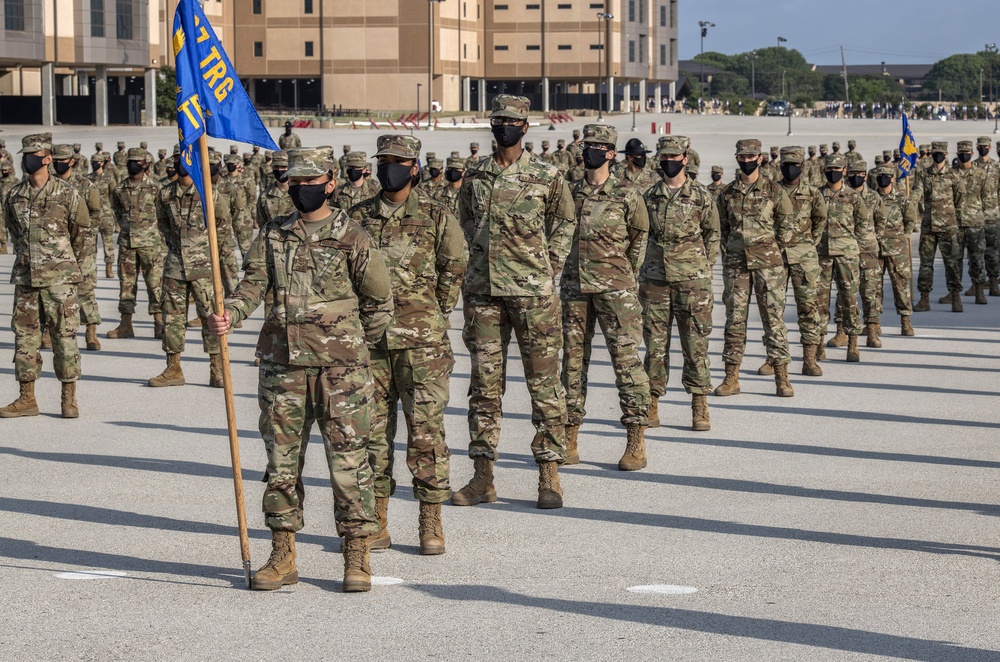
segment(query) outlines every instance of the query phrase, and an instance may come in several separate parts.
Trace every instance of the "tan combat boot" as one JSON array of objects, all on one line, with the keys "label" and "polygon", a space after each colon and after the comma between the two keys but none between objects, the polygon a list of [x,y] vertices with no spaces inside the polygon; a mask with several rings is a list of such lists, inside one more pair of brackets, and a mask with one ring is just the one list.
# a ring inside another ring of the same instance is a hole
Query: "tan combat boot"
[{"label": "tan combat boot", "polygon": [[956,292],[951,300],[952,308],[952,312],[964,312],[964,307],[958,292]]},{"label": "tan combat boot", "polygon": [[148,380],[149,387],[159,387],[180,386],[186,383],[180,364],[180,353],[167,354],[167,368],[159,375]]},{"label": "tan combat boot", "polygon": [[202,328],[202,322],[200,317],[196,317],[186,322],[186,326],[189,328]]},{"label": "tan combat boot", "polygon": [[722,384],[715,389],[714,394],[717,396],[728,396],[740,394],[739,373],[740,365],[738,364],[725,363],[726,375]]},{"label": "tan combat boot", "polygon": [[380,526],[380,533],[376,536],[369,539],[369,548],[373,551],[383,551],[391,548],[392,541],[388,529],[388,519],[387,514],[389,501],[389,497],[376,497],[376,513]]},{"label": "tan combat boot", "polygon": [[882,343],[878,335],[877,326],[873,323],[866,323],[866,336],[867,334],[866,346],[870,348],[882,348]]},{"label": "tan combat boot", "polygon": [[846,360],[849,362],[860,362],[860,352],[858,346],[858,335],[850,335],[849,339]]},{"label": "tan combat boot", "polygon": [[757,370],[757,374],[763,376],[769,376],[774,374],[774,367],[769,357]]},{"label": "tan combat boot", "polygon": [[106,334],[106,337],[110,339],[118,339],[133,338],[135,337],[134,330],[132,326],[132,315],[123,313],[121,317],[120,325]]},{"label": "tan combat boot", "polygon": [[154,339],[162,339],[164,334],[165,328],[164,318],[162,313],[153,313],[154,327]]},{"label": "tan combat boot", "polygon": [[944,304],[953,303],[954,299],[959,297],[959,294],[956,292],[948,292],[950,293],[944,296],[939,299],[939,303]]},{"label": "tan combat boot", "polygon": [[1000,282],[997,277],[990,277],[988,282],[989,290],[989,296],[1000,296]]},{"label": "tan combat boot", "polygon": [[474,475],[468,484],[453,495],[451,501],[452,505],[463,506],[476,505],[480,503],[493,503],[498,499],[493,482],[493,471],[494,463],[491,459],[477,455],[474,459]]},{"label": "tan combat boot", "polygon": [[441,514],[442,508],[441,503],[431,503],[419,502],[419,519],[418,530],[421,555],[439,555],[445,553],[445,544]]},{"label": "tan combat boot", "polygon": [[0,243],[0,255],[7,254],[8,252],[6,243]]},{"label": "tan combat boot", "polygon": [[651,403],[647,411],[647,427],[652,428],[656,428],[660,427],[661,423],[658,410],[658,396],[651,396]]},{"label": "tan combat boot", "polygon": [[62,418],[78,418],[79,414],[78,405],[76,397],[76,381],[72,382],[66,382],[62,383],[61,396],[61,414]]},{"label": "tan combat boot", "polygon": [[984,290],[984,283],[979,283],[974,286],[975,303],[980,305],[984,305],[988,304],[988,300],[986,298]]},{"label": "tan combat boot", "polygon": [[114,276],[112,263],[106,263],[106,265],[105,274],[106,278],[113,278]]},{"label": "tan combat boot", "polygon": [[296,565],[296,558],[294,532],[275,529],[272,533],[272,551],[269,559],[253,576],[251,584],[253,590],[275,590],[287,585],[297,584],[298,580]]},{"label": "tan combat boot", "polygon": [[100,351],[101,346],[97,336],[97,324],[88,324],[86,327],[86,337],[85,335],[86,349],[89,351]]},{"label": "tan combat boot", "polygon": [[921,292],[920,298],[918,302],[913,309],[914,312],[925,312],[930,311],[929,293],[925,292]]},{"label": "tan combat boot", "polygon": [[822,368],[817,364],[817,352],[820,346],[814,345],[803,345],[803,361],[802,374],[808,376],[823,376]]},{"label": "tan combat boot", "polygon": [[837,348],[846,346],[848,342],[848,337],[845,332],[842,324],[837,324],[836,329],[836,334],[831,340],[826,343],[826,347]]},{"label": "tan combat boot", "polygon": [[707,403],[707,399],[705,394],[692,394],[692,431],[710,431],[711,429],[709,409]]},{"label": "tan combat boot", "polygon": [[788,364],[783,364],[779,365],[775,365],[775,374],[776,394],[780,397],[794,397],[794,391],[790,383],[788,375]]},{"label": "tan combat boot", "polygon": [[344,578],[342,588],[343,592],[365,592],[371,590],[371,576],[369,546],[368,538],[351,538],[345,537],[342,542],[342,552],[344,560]]},{"label": "tan combat boot", "polygon": [[35,397],[34,390],[34,381],[19,383],[20,391],[19,397],[10,404],[0,410],[0,418],[11,418],[35,416],[39,416],[39,411]]},{"label": "tan combat boot", "polygon": [[635,471],[647,467],[646,446],[644,436],[644,428],[637,425],[631,425],[627,427],[627,441],[626,448],[623,455],[618,464],[618,469],[622,471]]},{"label": "tan combat boot", "polygon": [[911,337],[915,335],[915,333],[910,321],[910,316],[904,314],[901,318],[901,335]]},{"label": "tan combat boot", "polygon": [[973,296],[975,293],[975,285],[974,283],[965,291],[964,296]]},{"label": "tan combat boot", "polygon": [[568,465],[575,465],[580,463],[580,457],[578,449],[578,442],[579,426],[575,425],[566,425],[566,458],[564,463]]},{"label": "tan combat boot", "polygon": [[558,474],[558,464],[555,462],[541,462],[538,464],[539,472],[538,496],[536,507],[540,509],[554,509],[563,507],[562,491]]},{"label": "tan combat boot", "polygon": [[825,344],[823,341],[823,337],[821,336],[819,344],[816,347],[816,354],[815,352],[816,361],[825,361],[827,358],[825,350]]},{"label": "tan combat boot", "polygon": [[224,382],[222,360],[221,354],[217,353],[215,354],[210,354],[210,387],[219,388],[224,388]]},{"label": "tan combat boot", "polygon": [[43,328],[40,344],[40,349],[51,349],[52,345],[51,334],[49,328]]}]

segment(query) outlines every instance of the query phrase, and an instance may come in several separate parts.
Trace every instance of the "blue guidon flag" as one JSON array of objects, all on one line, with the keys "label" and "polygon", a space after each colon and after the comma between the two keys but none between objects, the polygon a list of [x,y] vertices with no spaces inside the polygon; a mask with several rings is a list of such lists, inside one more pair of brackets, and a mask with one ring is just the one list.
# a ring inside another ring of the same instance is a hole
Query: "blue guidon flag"
[{"label": "blue guidon flag", "polygon": [[913,169],[915,168],[918,155],[918,150],[912,133],[909,128],[908,119],[905,113],[902,116],[902,135],[899,148],[900,152],[900,160],[898,163],[901,178],[905,178],[913,174]]},{"label": "blue guidon flag", "polygon": [[217,138],[252,144],[274,151],[279,149],[268,132],[239,80],[235,70],[197,0],[180,0],[174,16],[172,46],[175,57],[177,93],[177,119],[181,158],[184,167],[192,178],[204,202],[205,193],[198,140],[204,134]]}]

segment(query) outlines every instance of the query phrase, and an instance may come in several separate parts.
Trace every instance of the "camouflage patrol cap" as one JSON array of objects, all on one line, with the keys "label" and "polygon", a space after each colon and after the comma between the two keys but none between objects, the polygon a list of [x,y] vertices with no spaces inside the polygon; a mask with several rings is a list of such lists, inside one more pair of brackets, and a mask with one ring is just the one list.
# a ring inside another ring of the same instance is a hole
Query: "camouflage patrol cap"
[{"label": "camouflage patrol cap", "polygon": [[820,151],[828,150],[828,145],[826,144],[820,144],[819,147]]},{"label": "camouflage patrol cap", "polygon": [[780,154],[780,150],[779,146],[772,146],[769,148],[769,152],[772,153]]},{"label": "camouflage patrol cap", "polygon": [[519,96],[505,94],[501,94],[494,97],[492,104],[492,111],[489,118],[498,118],[503,117],[522,120],[526,120],[528,116],[528,112],[530,108],[530,102],[527,98]]},{"label": "camouflage patrol cap", "polygon": [[360,151],[351,151],[345,155],[345,167],[363,168],[369,167],[368,158],[366,152]]},{"label": "camouflage patrol cap", "polygon": [[127,161],[136,161],[145,163],[147,160],[147,154],[145,150],[141,148],[130,148],[127,152]]},{"label": "camouflage patrol cap", "polygon": [[350,145],[345,144],[343,145],[342,146],[343,154],[345,155],[349,154],[352,150]]},{"label": "camouflage patrol cap", "polygon": [[613,149],[617,141],[617,131],[614,127],[604,124],[588,124],[583,127],[583,138],[582,142],[586,144],[593,143],[610,145]]},{"label": "camouflage patrol cap", "polygon": [[222,154],[216,151],[212,150],[209,153],[209,165],[221,165],[222,161]]},{"label": "camouflage patrol cap", "polygon": [[450,169],[465,170],[465,160],[460,157],[449,157],[446,162],[446,168]]},{"label": "camouflage patrol cap", "polygon": [[52,156],[54,160],[68,160],[73,158],[73,154],[72,145],[68,144],[58,144],[53,146],[52,151]]},{"label": "camouflage patrol cap", "polygon": [[761,155],[761,141],[756,139],[743,139],[736,142],[736,156],[746,155],[747,156],[757,156]]},{"label": "camouflage patrol cap", "polygon": [[50,139],[46,139],[45,134],[32,134],[22,137],[22,148],[18,153],[25,154],[32,154],[44,150],[52,150],[53,147]]},{"label": "camouflage patrol cap", "polygon": [[107,163],[111,161],[111,157],[110,154],[104,153],[100,154],[100,155],[104,163]]},{"label": "camouflage patrol cap", "polygon": [[231,153],[225,156],[224,162],[226,165],[233,164],[239,165],[242,164],[242,156],[238,153]]},{"label": "camouflage patrol cap", "polygon": [[144,150],[148,148],[148,143],[145,141],[141,141],[140,144],[140,148],[142,148]]},{"label": "camouflage patrol cap", "polygon": [[866,161],[864,159],[857,158],[853,159],[848,159],[848,173],[867,173],[868,169]]},{"label": "camouflage patrol cap", "polygon": [[167,150],[162,148],[158,150],[158,155],[160,156],[164,156],[167,154]]},{"label": "camouflage patrol cap", "polygon": [[82,145],[79,143],[75,143],[71,146],[74,152],[78,152],[82,149]]},{"label": "camouflage patrol cap", "polygon": [[848,149],[852,149],[856,147],[856,141],[852,139],[848,141]]},{"label": "camouflage patrol cap", "polygon": [[711,166],[711,173],[716,173],[721,174],[725,173],[723,167],[715,165],[717,166]]},{"label": "camouflage patrol cap", "polygon": [[686,152],[688,141],[684,136],[672,135],[661,137],[658,141],[656,157],[659,158],[667,156],[675,156],[682,155]]},{"label": "camouflage patrol cap", "polygon": [[990,136],[978,136],[976,142],[977,146],[987,146],[987,147],[991,146],[992,142]]},{"label": "camouflage patrol cap", "polygon": [[436,168],[440,169],[444,167],[444,163],[441,159],[435,158],[427,159],[427,168]]},{"label": "camouflage patrol cap", "polygon": [[449,157],[450,158],[459,158],[461,155],[459,151],[455,150],[454,150],[450,152]]},{"label": "camouflage patrol cap", "polygon": [[179,144],[175,144],[173,147],[173,151],[172,156],[175,157],[179,157],[180,155],[180,148]]},{"label": "camouflage patrol cap", "polygon": [[294,177],[311,178],[321,176],[332,171],[332,166],[330,160],[330,153],[328,149],[295,148],[288,151],[288,177]]},{"label": "camouflage patrol cap", "polygon": [[479,143],[477,142],[470,142],[470,149],[479,149]]},{"label": "camouflage patrol cap", "polygon": [[118,141],[117,143],[117,147],[120,149],[124,149],[125,147],[125,142],[123,141]]},{"label": "camouflage patrol cap", "polygon": [[882,155],[884,161],[891,160],[892,156],[892,151],[890,150],[883,150]]},{"label": "camouflage patrol cap", "polygon": [[948,141],[933,141],[931,145],[931,152],[940,152],[947,153],[948,149]]},{"label": "camouflage patrol cap", "polygon": [[885,162],[885,160],[882,155],[876,155],[874,161],[876,168]]},{"label": "camouflage patrol cap", "polygon": [[102,151],[103,149],[103,143],[101,142],[96,142],[95,145],[95,149],[99,151]]},{"label": "camouflage patrol cap", "polygon": [[289,164],[289,160],[288,153],[284,151],[279,151],[275,152],[271,152],[272,169],[278,167],[283,167],[287,168]]},{"label": "camouflage patrol cap", "polygon": [[787,163],[803,163],[805,160],[805,155],[803,147],[799,146],[787,146],[780,149],[780,161],[782,164]]},{"label": "camouflage patrol cap", "polygon": [[573,139],[580,138],[580,130],[576,129],[575,128],[572,132]]},{"label": "camouflage patrol cap", "polygon": [[[391,155],[406,159],[417,159],[420,157],[421,141],[413,136],[403,135],[386,134],[381,136],[377,140],[377,150],[375,157]],[[434,153],[427,153],[428,158],[435,156]]]},{"label": "camouflage patrol cap", "polygon": [[974,151],[973,146],[973,142],[970,140],[962,140],[957,143],[957,153],[971,153]]},{"label": "camouflage patrol cap", "polygon": [[832,169],[845,168],[847,165],[847,159],[841,154],[830,154],[825,158],[824,165],[824,169]]},{"label": "camouflage patrol cap", "polygon": [[0,171],[6,171],[13,172],[13,165],[12,161],[7,160],[3,160],[0,164]]},{"label": "camouflage patrol cap", "polygon": [[525,141],[524,144],[524,148],[530,151],[534,148],[534,143],[531,141]]},{"label": "camouflage patrol cap", "polygon": [[928,152],[930,151],[931,147],[929,144],[920,144],[918,148],[919,151]]},{"label": "camouflage patrol cap", "polygon": [[833,141],[831,144],[832,148],[835,149],[839,149],[841,146],[839,141]]},{"label": "camouflage patrol cap", "polygon": [[808,146],[808,151],[811,153],[815,153],[817,149],[817,147],[813,145],[809,145],[811,146]]},{"label": "camouflage patrol cap", "polygon": [[232,145],[229,145],[229,153],[234,155],[238,155],[239,153],[238,146],[234,144],[230,144]]},{"label": "camouflage patrol cap", "polygon": [[685,167],[686,173],[692,175],[696,177],[699,172],[699,165],[693,162],[689,162]]},{"label": "camouflage patrol cap", "polygon": [[876,169],[875,174],[878,175],[886,175],[895,176],[897,169],[894,165],[890,164],[883,164]]},{"label": "camouflage patrol cap", "polygon": [[558,139],[557,142],[557,147],[564,147],[566,143],[565,139]]},{"label": "camouflage patrol cap", "polygon": [[900,152],[898,148],[896,148],[892,150],[892,154],[894,159],[898,159],[900,156]]},{"label": "camouflage patrol cap", "polygon": [[550,141],[548,140],[543,140],[541,143],[542,147],[545,148],[549,147],[550,145]]}]

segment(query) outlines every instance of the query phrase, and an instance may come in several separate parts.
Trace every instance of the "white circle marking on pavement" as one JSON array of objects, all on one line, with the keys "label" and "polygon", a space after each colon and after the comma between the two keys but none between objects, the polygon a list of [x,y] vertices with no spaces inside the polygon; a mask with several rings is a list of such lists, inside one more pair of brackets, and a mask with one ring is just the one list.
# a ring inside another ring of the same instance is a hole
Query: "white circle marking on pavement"
[{"label": "white circle marking on pavement", "polygon": [[684,595],[696,593],[698,589],[694,587],[675,585],[660,585],[642,585],[629,587],[625,590],[632,593],[647,594],[680,595]]},{"label": "white circle marking on pavement", "polygon": [[398,585],[404,583],[404,579],[385,576],[372,576],[371,581],[372,585],[377,586],[385,586]]},{"label": "white circle marking on pavement", "polygon": [[56,573],[55,577],[60,579],[75,580],[87,580],[110,579],[127,577],[127,573],[119,571],[109,571],[86,571],[66,572]]}]

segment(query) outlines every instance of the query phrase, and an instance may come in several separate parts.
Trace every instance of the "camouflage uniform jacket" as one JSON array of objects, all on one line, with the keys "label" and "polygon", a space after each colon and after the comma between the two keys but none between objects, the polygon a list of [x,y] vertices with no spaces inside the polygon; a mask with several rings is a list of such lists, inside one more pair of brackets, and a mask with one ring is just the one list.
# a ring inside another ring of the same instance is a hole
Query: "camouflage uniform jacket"
[{"label": "camouflage uniform jacket", "polygon": [[938,170],[933,167],[922,170],[918,179],[920,208],[922,215],[922,225],[929,231],[938,232],[947,231],[958,227],[961,220],[961,211],[964,206],[964,186],[962,181],[954,170],[946,166]]},{"label": "camouflage uniform jacket", "polygon": [[571,183],[582,179],[585,175],[586,170],[583,165],[576,165],[575,163],[568,168],[563,175],[563,176],[566,181]]},{"label": "camouflage uniform jacket", "polygon": [[278,143],[281,150],[286,151],[295,148],[299,148],[302,146],[300,137],[296,133],[291,133],[288,135],[283,134],[279,136]]},{"label": "camouflage uniform jacket", "polygon": [[570,187],[576,212],[576,227],[561,281],[562,292],[571,295],[602,293],[634,289],[645,252],[649,229],[649,217],[640,191],[626,181],[611,175],[601,186],[593,187],[584,177]]},{"label": "camouflage uniform jacket", "polygon": [[127,149],[122,149],[117,151],[112,154],[112,160],[117,169],[121,171],[125,171],[126,169],[128,157],[127,156]]},{"label": "camouflage uniform jacket", "polygon": [[349,213],[368,233],[386,261],[390,273],[394,308],[392,322],[385,334],[386,348],[390,350],[449,344],[447,318],[457,303],[468,258],[467,248],[457,219],[450,211],[416,191],[412,191],[403,205],[394,210],[385,204],[381,193],[353,207]]},{"label": "camouflage uniform jacket", "polygon": [[[157,223],[168,249],[164,265],[164,276],[175,280],[188,281],[212,277],[208,235],[201,198],[193,184],[185,188],[178,180],[160,189],[157,195]],[[231,229],[228,200],[222,198],[216,188],[214,192],[217,227],[220,237],[227,226]]]},{"label": "camouflage uniform jacket", "polygon": [[364,229],[341,210],[332,210],[329,222],[310,235],[297,212],[269,221],[253,241],[245,262],[244,277],[225,304],[234,324],[246,319],[271,291],[274,300],[261,329],[256,352],[257,357],[268,362],[307,367],[367,365],[369,361],[368,344],[379,342],[391,322],[393,309],[388,273],[383,258]]},{"label": "camouflage uniform jacket", "polygon": [[118,245],[131,249],[156,247],[163,248],[165,243],[158,224],[157,209],[157,202],[160,186],[148,176],[137,182],[126,179],[114,189],[112,197],[112,208],[117,222],[121,228],[118,240]]},{"label": "camouflage uniform jacket", "polygon": [[721,237],[726,247],[724,263],[729,266],[744,266],[750,270],[783,266],[783,240],[791,234],[790,226],[794,213],[791,203],[779,184],[760,178],[750,184],[745,184],[738,178],[726,186],[718,198]]},{"label": "camouflage uniform jacket", "polygon": [[103,172],[99,175],[93,172],[85,176],[96,186],[100,196],[102,205],[101,214],[102,217],[109,217],[113,215],[112,202],[113,194],[117,184],[116,180],[109,172]]},{"label": "camouflage uniform jacket", "polygon": [[650,239],[641,270],[641,279],[674,283],[697,279],[711,278],[713,266],[718,256],[720,245],[720,221],[714,197],[705,186],[689,178],[678,190],[672,190],[662,181],[647,191],[644,200],[649,213]]},{"label": "camouflage uniform jacket", "polygon": [[257,219],[259,227],[262,227],[276,218],[289,215],[295,211],[289,195],[287,191],[283,191],[277,187],[277,183],[273,181],[260,195],[257,201]]},{"label": "camouflage uniform jacket", "polygon": [[91,223],[86,205],[75,188],[69,183],[51,177],[42,188],[35,191],[27,180],[13,187],[4,199],[3,208],[5,225],[10,234],[16,255],[11,274],[11,284],[40,288],[81,282],[82,276],[77,260],[83,245],[84,233],[80,230],[91,227]]},{"label": "camouflage uniform jacket", "polygon": [[645,167],[634,173],[630,172],[625,161],[625,165],[614,170],[613,174],[620,179],[627,181],[633,185],[641,197],[662,179],[655,170]]},{"label": "camouflage uniform jacket", "polygon": [[879,255],[879,247],[878,236],[883,232],[886,218],[886,212],[882,204],[881,197],[876,192],[862,184],[862,188],[855,190],[863,200],[868,211],[864,223],[855,226],[855,233],[861,255]]},{"label": "camouflage uniform jacket", "polygon": [[460,187],[457,188],[450,185],[441,187],[433,192],[432,198],[440,204],[446,207],[450,211],[457,216],[458,212],[458,204]]},{"label": "camouflage uniform jacket", "polygon": [[844,183],[838,191],[832,190],[827,183],[818,190],[827,203],[827,222],[826,229],[818,246],[819,257],[858,256],[860,252],[855,230],[858,225],[866,224],[869,213],[866,204],[859,194]]},{"label": "camouflage uniform jacket", "polygon": [[257,185],[255,177],[250,171],[244,171],[240,176],[238,180],[244,189],[247,211],[247,215],[255,222],[258,211],[256,206],[256,202],[258,198],[257,189]]},{"label": "camouflage uniform jacket", "polygon": [[3,198],[5,198],[7,193],[17,185],[21,180],[12,173],[5,177],[0,177],[0,206],[3,202]]},{"label": "camouflage uniform jacket", "polygon": [[354,207],[359,204],[374,197],[379,191],[376,187],[372,185],[371,180],[365,179],[361,186],[353,187],[348,183],[337,187],[330,205],[333,208],[341,209],[348,212]]},{"label": "camouflage uniform jacket", "polygon": [[988,184],[987,185],[988,201],[984,207],[984,216],[986,223],[991,224],[995,223],[1000,220],[1000,186],[1000,161],[993,160],[983,161],[978,159],[974,161],[975,166],[986,171]]},{"label": "camouflage uniform jacket", "polygon": [[706,186],[707,190],[711,193],[717,202],[718,197],[725,188],[727,184],[721,181],[715,183],[714,181]]},{"label": "camouflage uniform jacket", "polygon": [[909,237],[920,220],[916,204],[903,193],[894,188],[891,192],[885,195],[878,193],[885,211],[886,219],[882,229],[878,236],[879,245],[883,256],[892,256],[909,255],[910,249]]},{"label": "camouflage uniform jacket", "polygon": [[72,185],[76,189],[87,208],[92,227],[95,225],[93,220],[99,217],[103,213],[101,196],[97,188],[90,179],[84,176],[71,175],[67,182]]},{"label": "camouflage uniform jacket", "polygon": [[167,173],[167,167],[168,163],[166,159],[155,161],[152,166],[151,170],[153,174],[156,179],[162,179],[166,177]]},{"label": "camouflage uniform jacket", "polygon": [[554,277],[562,270],[573,237],[575,221],[572,198],[557,169],[533,158],[524,150],[519,160],[502,170],[492,157],[481,163],[479,167],[466,173],[459,196],[460,221],[470,252],[469,266],[465,284],[465,293],[498,296],[549,296],[555,293]]},{"label": "camouflage uniform jacket", "polygon": [[797,264],[810,254],[816,255],[816,247],[821,240],[827,224],[827,206],[826,201],[817,188],[801,182],[796,185],[781,184],[792,205],[794,213],[790,223],[790,234],[784,240],[786,260],[787,264]]},{"label": "camouflage uniform jacket", "polygon": [[552,153],[553,164],[557,166],[559,169],[564,171],[569,169],[574,162],[573,156],[565,149],[561,150],[558,149]]},{"label": "camouflage uniform jacket", "polygon": [[985,212],[997,195],[989,191],[990,180],[986,170],[981,168],[972,167],[965,169],[958,167],[955,171],[964,184],[964,195],[962,199],[962,206],[960,212],[960,227],[976,229],[984,227],[985,223]]},{"label": "camouflage uniform jacket", "polygon": [[[236,237],[236,227],[244,225],[247,221],[249,213],[246,191],[242,181],[237,177],[222,174],[213,188],[216,200],[217,228],[220,246],[231,248],[235,248],[237,244]],[[220,203],[227,206],[228,214],[220,214],[219,207]],[[220,218],[221,217],[229,221],[224,223]]]}]

